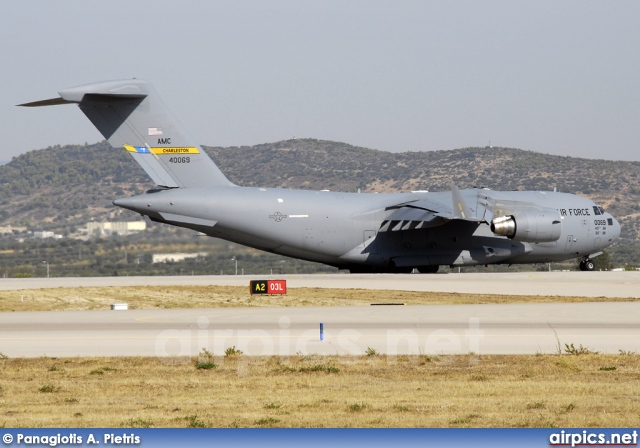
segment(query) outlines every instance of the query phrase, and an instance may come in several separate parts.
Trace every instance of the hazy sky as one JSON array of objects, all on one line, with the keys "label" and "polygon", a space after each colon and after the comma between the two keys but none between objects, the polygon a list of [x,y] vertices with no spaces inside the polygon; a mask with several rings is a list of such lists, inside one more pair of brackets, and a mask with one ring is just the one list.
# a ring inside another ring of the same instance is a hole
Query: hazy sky
[{"label": "hazy sky", "polygon": [[640,160],[640,1],[564,1],[369,1],[167,1],[163,0],[55,1],[20,0],[0,2],[1,65],[0,116],[4,138],[0,160],[55,144],[93,143],[103,138],[75,105],[33,109],[14,107],[20,103],[55,97],[60,89],[92,82],[133,77],[150,80],[198,143],[217,146],[248,145],[299,137],[333,140],[388,151],[445,150],[471,146],[507,146],[553,154],[619,160]]}]

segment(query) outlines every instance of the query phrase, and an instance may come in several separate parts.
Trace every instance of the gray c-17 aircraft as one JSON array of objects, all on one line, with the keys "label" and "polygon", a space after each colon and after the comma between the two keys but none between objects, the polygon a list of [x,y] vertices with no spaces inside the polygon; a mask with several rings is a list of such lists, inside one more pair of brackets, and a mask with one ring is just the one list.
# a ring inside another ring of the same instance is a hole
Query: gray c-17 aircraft
[{"label": "gray c-17 aircraft", "polygon": [[201,233],[273,253],[321,263],[359,273],[408,273],[416,269],[422,273],[435,273],[441,265],[452,266],[540,263],[581,258],[580,270],[594,270],[592,259],[617,240],[620,234],[620,225],[613,216],[586,197],[552,191],[495,191],[479,188],[459,190],[455,185],[450,192],[360,193],[241,187],[231,183],[204,151],[187,135],[149,82],[133,79],[97,83],[61,90],[58,98],[22,104],[30,107],[75,103],[114,148],[124,147],[159,187],[145,194],[114,200],[114,205],[135,211],[157,222],[192,229]]}]

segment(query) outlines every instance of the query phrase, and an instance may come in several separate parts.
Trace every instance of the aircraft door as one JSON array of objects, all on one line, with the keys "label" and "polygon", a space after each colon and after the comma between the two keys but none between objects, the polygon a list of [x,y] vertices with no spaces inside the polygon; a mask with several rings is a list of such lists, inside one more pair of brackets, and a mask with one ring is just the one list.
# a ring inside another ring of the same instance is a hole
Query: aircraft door
[{"label": "aircraft door", "polygon": [[573,235],[568,235],[567,238],[565,246],[565,251],[570,251],[573,243],[574,242],[574,238]]},{"label": "aircraft door", "polygon": [[376,240],[376,236],[377,232],[374,230],[364,230],[364,237],[365,251],[371,254],[378,254],[378,245]]},{"label": "aircraft door", "polygon": [[583,218],[582,223],[583,232],[586,236],[586,238],[589,238],[590,236],[590,229],[589,220]]}]

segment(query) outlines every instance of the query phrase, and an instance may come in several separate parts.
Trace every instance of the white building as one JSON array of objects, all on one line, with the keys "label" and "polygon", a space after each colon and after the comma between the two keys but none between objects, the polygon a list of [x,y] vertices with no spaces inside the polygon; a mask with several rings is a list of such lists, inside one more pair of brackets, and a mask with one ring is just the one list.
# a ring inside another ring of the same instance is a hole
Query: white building
[{"label": "white building", "polygon": [[56,234],[54,232],[50,231],[34,231],[33,234],[34,238],[45,239],[47,238],[60,239],[62,238],[62,235]]},{"label": "white building", "polygon": [[206,252],[201,252],[197,253],[175,253],[153,254],[152,259],[152,263],[162,263],[184,261],[182,260],[188,259],[207,256],[209,254]]},{"label": "white building", "polygon": [[27,230],[27,228],[25,227],[19,227],[8,226],[4,227],[0,227],[0,234],[10,234],[16,232],[23,232]]},{"label": "white building", "polygon": [[128,235],[146,230],[146,222],[141,220],[142,221],[122,222],[91,222],[87,223],[87,234],[89,237],[96,236],[121,235],[123,236]]}]

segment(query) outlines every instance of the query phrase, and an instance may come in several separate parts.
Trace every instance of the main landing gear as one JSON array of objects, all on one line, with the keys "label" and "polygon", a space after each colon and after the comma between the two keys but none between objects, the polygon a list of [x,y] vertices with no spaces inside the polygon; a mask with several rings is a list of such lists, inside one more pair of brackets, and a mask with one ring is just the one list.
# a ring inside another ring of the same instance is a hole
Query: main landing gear
[{"label": "main landing gear", "polygon": [[417,268],[418,272],[425,274],[435,274],[439,269],[439,265],[428,265],[424,266],[418,266]]},{"label": "main landing gear", "polygon": [[581,260],[579,264],[579,269],[582,271],[593,271],[595,268],[594,262],[590,259],[584,259],[586,260]]}]

